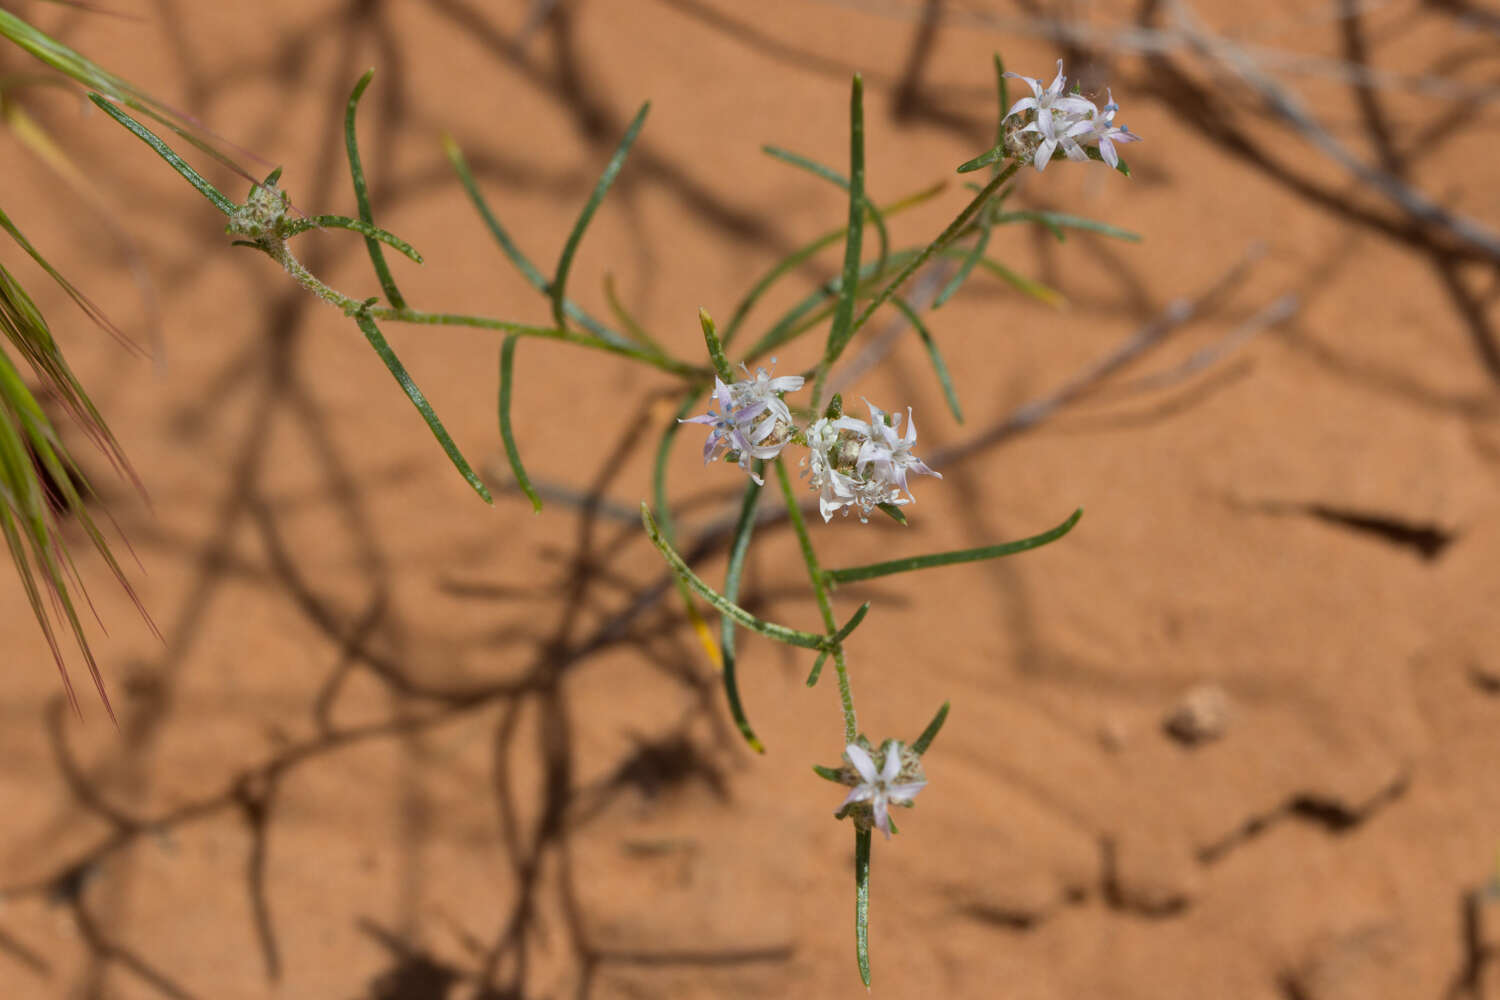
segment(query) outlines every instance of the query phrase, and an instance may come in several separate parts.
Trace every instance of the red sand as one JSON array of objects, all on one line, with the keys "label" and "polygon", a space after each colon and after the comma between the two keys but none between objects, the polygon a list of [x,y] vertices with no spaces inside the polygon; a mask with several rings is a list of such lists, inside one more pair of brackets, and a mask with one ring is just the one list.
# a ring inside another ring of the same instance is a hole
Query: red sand
[{"label": "red sand", "polygon": [[[1260,242],[1266,251],[1243,284],[1091,398],[918,484],[910,528],[843,520],[814,532],[826,566],[1022,537],[1087,508],[1073,536],[1019,558],[842,588],[836,613],[875,603],[849,648],[862,725],[874,739],[913,736],[945,698],[955,706],[899,838],[875,843],[871,937],[876,991],[889,997],[1309,1000],[1500,997],[1500,904],[1482,899],[1500,846],[1500,419],[1474,330],[1497,322],[1494,268],[1442,253],[1423,235],[1177,46],[1169,61],[1215,103],[1195,106],[1170,70],[1126,53],[1071,69],[1114,93],[1135,132],[1134,180],[1065,164],[1023,181],[1021,198],[1142,232],[1142,245],[1005,229],[992,254],[1068,295],[1057,311],[980,278],[931,318],[967,410],[957,427],[913,338],[848,391],[918,412],[923,455],[964,443],[1110,351],[1175,298],[1197,296]],[[162,305],[162,368],[131,360],[49,292],[41,301],[151,492],[151,508],[83,454],[144,567],[132,577],[167,638],[154,641],[93,558],[82,567],[109,633],[97,642],[123,724],[71,719],[19,588],[0,578],[6,670],[0,792],[0,996],[334,998],[855,996],[851,828],[830,819],[840,795],[807,767],[836,761],[842,744],[834,685],[802,686],[811,655],[741,638],[743,693],[768,754],[746,750],[671,592],[601,649],[588,644],[664,567],[636,526],[553,501],[539,518],[511,491],[489,509],[468,492],[351,323],[291,285],[267,259],[229,247],[215,212],[113,124],[53,95],[31,106],[63,137],[134,235]],[[302,210],[353,214],[339,131],[347,89],[373,64],[361,129],[379,220],[425,252],[426,266],[396,265],[415,304],[545,323],[547,305],[503,262],[447,166],[437,137],[454,134],[506,225],[545,269],[637,104],[654,102],[644,138],[589,233],[570,288],[601,312],[603,276],[676,354],[698,357],[697,307],[722,315],[775,258],[842,220],[839,192],[758,152],[768,141],[838,164],[846,153],[848,76],[862,70],[868,87],[869,191],[887,201],[948,177],[944,196],[891,222],[902,243],[929,238],[966,200],[950,169],[985,148],[993,123],[990,53],[1050,78],[1054,47],[968,17],[998,5],[951,2],[913,89],[899,87],[917,37],[914,2],[886,17],[834,3],[647,0],[575,3],[518,45],[527,3],[120,3],[139,22],[26,3],[21,11],[275,164]],[[519,350],[516,435],[538,481],[601,493],[630,512],[645,494],[661,411],[634,408],[669,380],[600,355],[529,340]],[[1498,226],[1495,110],[1395,87],[1376,90],[1411,179],[1453,209]],[[144,309],[113,230],[13,142],[5,154],[5,209],[114,317],[141,336]],[[468,455],[503,470],[494,412],[498,341],[488,333],[388,326],[388,335]],[[1401,2],[1363,16],[1372,62],[1494,88],[1494,24]],[[1348,56],[1337,17],[1216,2],[1199,13],[1247,43],[1336,59]],[[789,531],[767,530],[752,553],[745,601],[769,618],[811,629],[817,621]],[[687,535],[734,510],[740,474],[698,465],[695,428],[670,466]],[[1295,317],[1168,389],[1128,393],[1131,377],[1172,369],[1286,292],[1301,297]],[[1359,104],[1345,84],[1278,73],[1305,94],[1340,141],[1375,163]],[[305,237],[305,255],[331,283],[362,295],[378,290],[357,237]],[[1165,733],[1162,720],[1200,683],[1228,697],[1221,735],[1189,747]],[[838,266],[832,252],[773,299],[788,303]],[[1400,525],[1433,528],[1439,553],[1391,539]],[[783,353],[787,372],[814,357],[806,343]]]}]

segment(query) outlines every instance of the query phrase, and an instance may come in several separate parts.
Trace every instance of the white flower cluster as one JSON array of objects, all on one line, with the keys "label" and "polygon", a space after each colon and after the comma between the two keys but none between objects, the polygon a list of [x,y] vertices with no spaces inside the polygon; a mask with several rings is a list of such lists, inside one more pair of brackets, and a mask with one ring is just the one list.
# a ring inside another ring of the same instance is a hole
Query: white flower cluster
[{"label": "white flower cluster", "polygon": [[914,501],[907,480],[907,472],[942,477],[910,452],[917,436],[909,407],[906,416],[906,432],[897,437],[901,414],[888,414],[866,401],[871,417],[869,422],[846,416],[818,419],[805,432],[810,454],[801,461],[811,489],[819,494],[819,509],[826,522],[838,511],[857,510],[862,523],[881,504],[901,506]]},{"label": "white flower cluster", "polygon": [[887,740],[880,750],[884,760],[878,770],[870,750],[858,743],[848,743],[844,753],[846,764],[841,779],[853,787],[835,815],[840,818],[850,815],[859,829],[879,828],[888,840],[892,832],[889,814],[890,804],[911,806],[915,797],[927,784],[918,755],[898,741]]},{"label": "white flower cluster", "polygon": [[1092,101],[1076,93],[1064,94],[1063,60],[1057,60],[1057,77],[1044,89],[1040,80],[1009,72],[1004,76],[1025,80],[1034,95],[1017,101],[1006,114],[1003,122],[1019,116],[1018,122],[1006,130],[1006,144],[1011,154],[1034,165],[1041,172],[1059,148],[1069,160],[1081,161],[1089,158],[1085,147],[1096,147],[1102,160],[1113,168],[1120,164],[1116,144],[1139,141],[1141,137],[1113,121],[1118,108],[1108,90],[1108,102],[1102,110]]},{"label": "white flower cluster", "polygon": [[901,506],[914,501],[907,478],[910,473],[942,477],[911,453],[917,436],[909,406],[904,433],[898,433],[903,415],[887,413],[866,401],[871,416],[868,422],[847,416],[819,418],[804,430],[798,429],[781,394],[803,388],[802,376],[774,376],[762,367],[752,376],[743,365],[746,378],[727,385],[716,377],[714,399],[717,405],[705,414],[681,420],[712,427],[704,447],[705,465],[724,454],[735,455],[741,468],[759,482],[752,469],[751,460],[776,458],[789,442],[805,443],[810,453],[800,462],[811,489],[818,494],[820,511],[826,523],[837,512],[856,511],[862,523],[881,505]]}]

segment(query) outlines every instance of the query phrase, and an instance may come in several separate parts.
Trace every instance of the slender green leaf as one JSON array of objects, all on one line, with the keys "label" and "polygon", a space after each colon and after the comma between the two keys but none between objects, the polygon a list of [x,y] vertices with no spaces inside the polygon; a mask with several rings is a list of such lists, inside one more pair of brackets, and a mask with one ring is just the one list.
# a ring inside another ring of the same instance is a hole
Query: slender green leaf
[{"label": "slender green leaf", "polygon": [[808,688],[815,687],[821,675],[822,670],[828,657],[827,650],[819,654],[816,658],[805,683]]},{"label": "slender green leaf", "polygon": [[1001,146],[1004,142],[1004,122],[1008,114],[1010,105],[1008,93],[1008,85],[1003,60],[997,51],[993,56],[993,62],[996,75],[999,108],[996,133],[996,145]]},{"label": "slender green leaf", "polygon": [[855,321],[850,331],[850,336],[863,326],[880,306],[914,273],[933,255],[943,250],[966,232],[974,215],[985,206],[989,199],[1019,167],[1018,161],[1012,160],[1003,171],[997,173],[936,239],[911,259],[893,279],[874,298]]},{"label": "slender green leaf", "polygon": [[934,338],[917,313],[898,295],[890,300],[901,311],[917,332],[927,353],[953,416],[958,423],[963,423],[963,415],[955,390],[950,372]]},{"label": "slender green leaf", "polygon": [[610,309],[629,337],[638,343],[665,356],[666,352],[659,343],[635,318],[624,306],[618,295],[612,273],[606,273],[603,280],[603,289]]},{"label": "slender green leaf", "polygon": [[[822,323],[832,311],[836,302],[831,302],[842,288],[842,276],[837,276],[828,280],[782,315],[744,355],[747,363],[791,341]],[[986,256],[978,261],[976,265],[1001,278],[1024,293],[1054,307],[1060,307],[1066,301],[1061,294],[1037,281],[1022,276]],[[937,256],[961,261],[967,258],[969,250],[959,251],[951,247],[933,252],[928,248],[896,250],[889,257],[888,269],[903,268],[919,258]],[[862,267],[856,300],[875,298],[870,294],[873,287],[884,275],[876,270],[876,262],[871,262]],[[889,300],[887,286],[878,293],[883,296],[876,305]],[[861,326],[868,320],[869,309],[855,325]],[[902,272],[908,277],[914,269]]]},{"label": "slender green leaf", "polygon": [[[365,73],[355,85],[347,102],[344,121],[345,143],[350,172],[360,219],[364,224],[373,228],[373,217],[367,184],[358,147],[356,131],[356,112],[360,100],[376,72],[373,68]],[[379,244],[380,237],[365,233],[365,242],[371,262],[389,304],[398,309],[405,308],[406,303],[398,288]],[[413,252],[407,254],[420,262]]]},{"label": "slender green leaf", "polygon": [[665,539],[652,516],[648,505],[643,501],[641,505],[642,520],[649,539],[662,554],[674,572],[724,615],[728,616],[740,625],[780,642],[809,649],[824,649],[828,642],[828,636],[805,632],[762,620],[724,597],[699,578]]},{"label": "slender green leaf", "polygon": [[[779,456],[775,462],[778,479],[788,514],[788,518],[794,529],[825,628],[831,638],[837,634],[830,597],[795,493],[784,461]],[[859,732],[850,682],[842,644],[836,638],[822,647],[832,654],[844,721],[846,742],[853,742]],[[809,679],[811,683],[817,683],[816,669]],[[851,625],[856,625],[863,616],[858,613]]]},{"label": "slender green leaf", "polygon": [[911,744],[911,749],[919,756],[925,754],[945,723],[949,713],[950,702],[945,701],[918,739]]},{"label": "slender green leaf", "polygon": [[479,496],[489,503],[493,503],[493,497],[463,456],[421,391],[412,379],[367,312],[356,312],[353,317],[371,345],[418,411],[424,421],[447,455],[450,461]]},{"label": "slender green leaf", "polygon": [[978,261],[984,257],[992,235],[992,228],[987,226],[981,229],[974,245],[962,261],[958,270],[934,300],[931,306],[934,310],[946,303],[959,289],[967,279]]},{"label": "slender green leaf", "polygon": [[854,329],[852,324],[855,295],[861,268],[861,250],[865,197],[865,174],[863,96],[862,76],[855,74],[852,81],[850,104],[850,151],[849,208],[844,262],[839,297],[823,358],[814,384],[813,405],[819,404],[827,374],[853,335]]},{"label": "slender green leaf", "polygon": [[957,173],[966,173],[976,171],[1005,159],[1007,155],[1002,141],[984,153],[962,164],[955,169]]},{"label": "slender green leaf", "polygon": [[978,261],[979,266],[1010,284],[1013,288],[1034,299],[1055,308],[1060,308],[1067,303],[1063,294],[1040,282],[1022,275],[990,258],[986,257]]},{"label": "slender green leaf", "polygon": [[375,306],[375,298],[362,303],[335,292],[329,293],[313,290],[349,314],[366,310],[374,319],[434,326],[458,326],[496,331],[566,343],[633,359],[679,377],[696,380],[709,374],[706,368],[661,355],[653,350],[644,349],[625,338],[607,339],[571,330],[532,326],[489,317],[461,314],[424,312],[408,309],[400,310]]},{"label": "slender green leaf", "polygon": [[442,140],[446,154],[459,177],[461,183],[492,235],[507,257],[528,282],[545,294],[548,284],[546,279],[513,240],[492,212],[483,196],[461,151],[451,136],[443,135]]},{"label": "slender green leaf", "polygon": [[844,784],[840,769],[823,766],[814,764],[812,768],[815,774],[824,779],[839,784]]},{"label": "slender green leaf", "polygon": [[991,546],[911,557],[863,566],[825,571],[824,578],[829,584],[845,583],[866,580],[888,575],[935,567],[1003,557],[1043,546],[1064,536],[1074,527],[1084,512],[1080,507],[1063,523],[1048,531],[1022,540]]},{"label": "slender green leaf", "polygon": [[[839,294],[843,291],[843,279],[841,275],[828,280],[781,316],[745,354],[747,362],[763,355],[817,325],[836,308]],[[860,298],[864,282],[882,278],[889,269],[904,265],[917,256],[921,250],[902,250],[893,252],[888,259],[885,271],[877,271],[877,262],[870,262],[861,269],[855,299]],[[828,310],[808,318],[821,304],[832,300]]]},{"label": "slender green leaf", "polygon": [[829,642],[832,647],[840,644],[854,631],[867,615],[871,603],[867,601],[862,604],[851,617],[847,623],[831,636]]},{"label": "slender green leaf", "polygon": [[[773,284],[821,250],[835,243],[846,234],[845,227],[840,227],[829,231],[783,258],[756,282],[738,304],[729,322],[724,328],[722,339],[727,348],[752,308]],[[881,207],[882,215],[887,218],[926,202],[941,193],[946,187],[945,182],[939,182],[927,188]]]},{"label": "slender green leaf", "polygon": [[[752,479],[747,484],[730,549],[724,591],[725,598],[732,602],[737,602],[745,560],[755,523],[755,513],[762,484]],[[765,747],[753,730],[744,709],[737,685],[737,657],[735,647],[734,619],[726,615],[721,615],[721,642],[723,682],[727,699],[735,724],[750,747],[757,753],[765,753]],[[755,465],[757,476],[763,469],[763,462],[756,461]]]},{"label": "slender green leaf", "polygon": [[[488,206],[461,151],[451,136],[443,135],[442,141],[446,153],[465,190],[492,236],[511,263],[532,286],[544,295],[550,296],[548,281],[513,240]],[[565,312],[596,337],[619,346],[629,345],[630,341],[597,320],[571,300],[564,300]]]},{"label": "slender green leaf", "polygon": [[[281,232],[288,238],[313,229],[340,228],[360,233],[365,236],[367,243],[376,243],[378,252],[378,243],[385,243],[415,262],[422,263],[423,259],[419,253],[407,243],[389,232],[365,221],[337,215],[321,215],[293,220],[285,225]],[[388,297],[393,289],[385,288]],[[407,308],[399,304],[398,309]],[[379,258],[384,263],[383,255]]]},{"label": "slender green leaf", "polygon": [[705,386],[701,383],[690,387],[672,420],[664,427],[654,456],[652,478],[652,491],[653,503],[660,519],[660,529],[665,539],[670,543],[675,542],[675,529],[667,496],[666,479],[667,465],[675,438],[682,428],[682,421],[696,406]]},{"label": "slender green leaf", "polygon": [[519,338],[515,335],[505,337],[502,345],[500,357],[499,414],[500,430],[504,447],[510,466],[520,488],[531,502],[534,513],[540,513],[543,504],[524,469],[515,439],[511,419],[511,405],[515,347]]},{"label": "slender green leaf", "polygon": [[1109,224],[1081,217],[1050,211],[1017,211],[1002,213],[996,216],[996,223],[1005,223],[1021,221],[1033,221],[1047,226],[1060,242],[1064,240],[1063,228],[1071,228],[1095,232],[1129,242],[1140,242],[1143,238],[1140,234]]},{"label": "slender green leaf", "polygon": [[[799,154],[772,145],[762,145],[762,152],[789,164],[805,170],[838,186],[847,192],[850,186],[850,180],[831,168]],[[883,262],[889,253],[889,235],[885,221],[879,209],[866,195],[862,200],[866,211],[876,228],[879,242],[879,259]]]},{"label": "slender green leaf", "polygon": [[87,96],[93,103],[152,148],[155,152],[226,216],[233,216],[236,211],[236,205],[196,171],[150,130],[115,106],[109,99],[97,93],[91,93]]},{"label": "slender green leaf", "polygon": [[714,322],[705,309],[700,307],[699,314],[700,324],[713,368],[721,381],[728,385],[734,381],[733,372],[725,355],[722,344],[718,336]]},{"label": "slender green leaf", "polygon": [[872,830],[856,830],[855,857],[856,905],[856,955],[861,981],[868,988],[871,983],[868,936],[869,882]]},{"label": "slender green leaf", "polygon": [[565,292],[567,280],[574,256],[584,233],[599,205],[621,169],[629,152],[644,124],[650,105],[649,101],[644,103],[631,122],[574,225],[562,250],[549,291],[553,306],[554,323],[560,328],[566,328],[565,309]]}]

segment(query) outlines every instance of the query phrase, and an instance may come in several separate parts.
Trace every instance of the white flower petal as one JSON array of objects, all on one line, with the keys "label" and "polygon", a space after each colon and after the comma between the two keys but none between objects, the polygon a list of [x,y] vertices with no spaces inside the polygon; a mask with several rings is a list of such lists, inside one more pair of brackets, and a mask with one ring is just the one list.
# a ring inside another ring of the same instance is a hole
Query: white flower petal
[{"label": "white flower petal", "polygon": [[853,803],[867,801],[873,797],[876,793],[875,787],[869,785],[860,785],[851,790],[839,808],[840,810]]},{"label": "white flower petal", "polygon": [[852,765],[863,780],[868,784],[876,782],[878,773],[872,758],[863,747],[855,743],[851,743],[846,746],[844,754],[847,761]]},{"label": "white flower petal", "polygon": [[1033,96],[1023,98],[1015,102],[1004,117],[1007,119],[1029,109],[1035,109],[1037,106],[1037,98]]},{"label": "white flower petal", "polygon": [[925,786],[928,782],[923,781],[904,783],[890,785],[887,790],[887,795],[892,802],[910,802]]},{"label": "white flower petal", "polygon": [[885,794],[877,794],[873,802],[874,824],[884,835],[888,840],[891,834],[887,800]]},{"label": "white flower petal", "polygon": [[1034,164],[1038,172],[1044,171],[1057,145],[1057,140],[1045,140],[1039,145],[1034,157]]},{"label": "white flower petal", "polygon": [[1007,71],[1003,76],[1010,78],[1020,79],[1026,82],[1031,88],[1035,96],[1040,96],[1042,92],[1042,86],[1038,79],[1032,78],[1016,73]]},{"label": "white flower petal", "polygon": [[1059,95],[1065,85],[1065,77],[1063,73],[1063,59],[1058,59],[1056,63],[1056,76],[1047,89],[1048,94]]},{"label": "white flower petal", "polygon": [[888,785],[893,782],[899,773],[901,766],[900,754],[901,746],[900,742],[892,742],[888,746],[881,774],[881,781]]}]

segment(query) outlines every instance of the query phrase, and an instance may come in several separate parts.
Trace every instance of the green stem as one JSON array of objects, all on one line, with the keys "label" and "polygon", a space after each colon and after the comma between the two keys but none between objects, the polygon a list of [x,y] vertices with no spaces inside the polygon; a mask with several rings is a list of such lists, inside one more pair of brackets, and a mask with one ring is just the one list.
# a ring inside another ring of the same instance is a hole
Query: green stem
[{"label": "green stem", "polygon": [[856,896],[856,941],[857,963],[862,981],[868,989],[870,983],[870,971],[868,941],[869,880],[872,831],[856,829],[855,862]]},{"label": "green stem", "polygon": [[603,341],[596,337],[569,330],[530,326],[481,316],[425,312],[409,308],[377,307],[349,296],[327,285],[310,272],[291,252],[284,239],[267,235],[252,245],[262,249],[278,262],[299,284],[349,316],[364,313],[379,321],[448,326],[459,326],[493,330],[520,337],[531,337],[561,341],[637,360],[670,374],[699,380],[709,374],[707,369],[660,355],[653,351],[624,344]]},{"label": "green stem", "polygon": [[988,200],[1020,167],[1020,161],[1013,160],[1010,164],[987,183],[969,204],[938,237],[911,260],[902,270],[866,307],[851,327],[845,343],[867,322],[870,317],[904,282],[930,258],[958,238],[972,218]]},{"label": "green stem", "polygon": [[[798,538],[800,548],[807,567],[826,631],[832,637],[838,631],[826,585],[802,515],[798,499],[794,492],[784,462],[778,457],[775,463],[779,482],[782,490],[791,523]],[[835,667],[844,722],[846,743],[854,742],[859,733],[845,657],[841,643],[834,643],[831,650]]]}]

